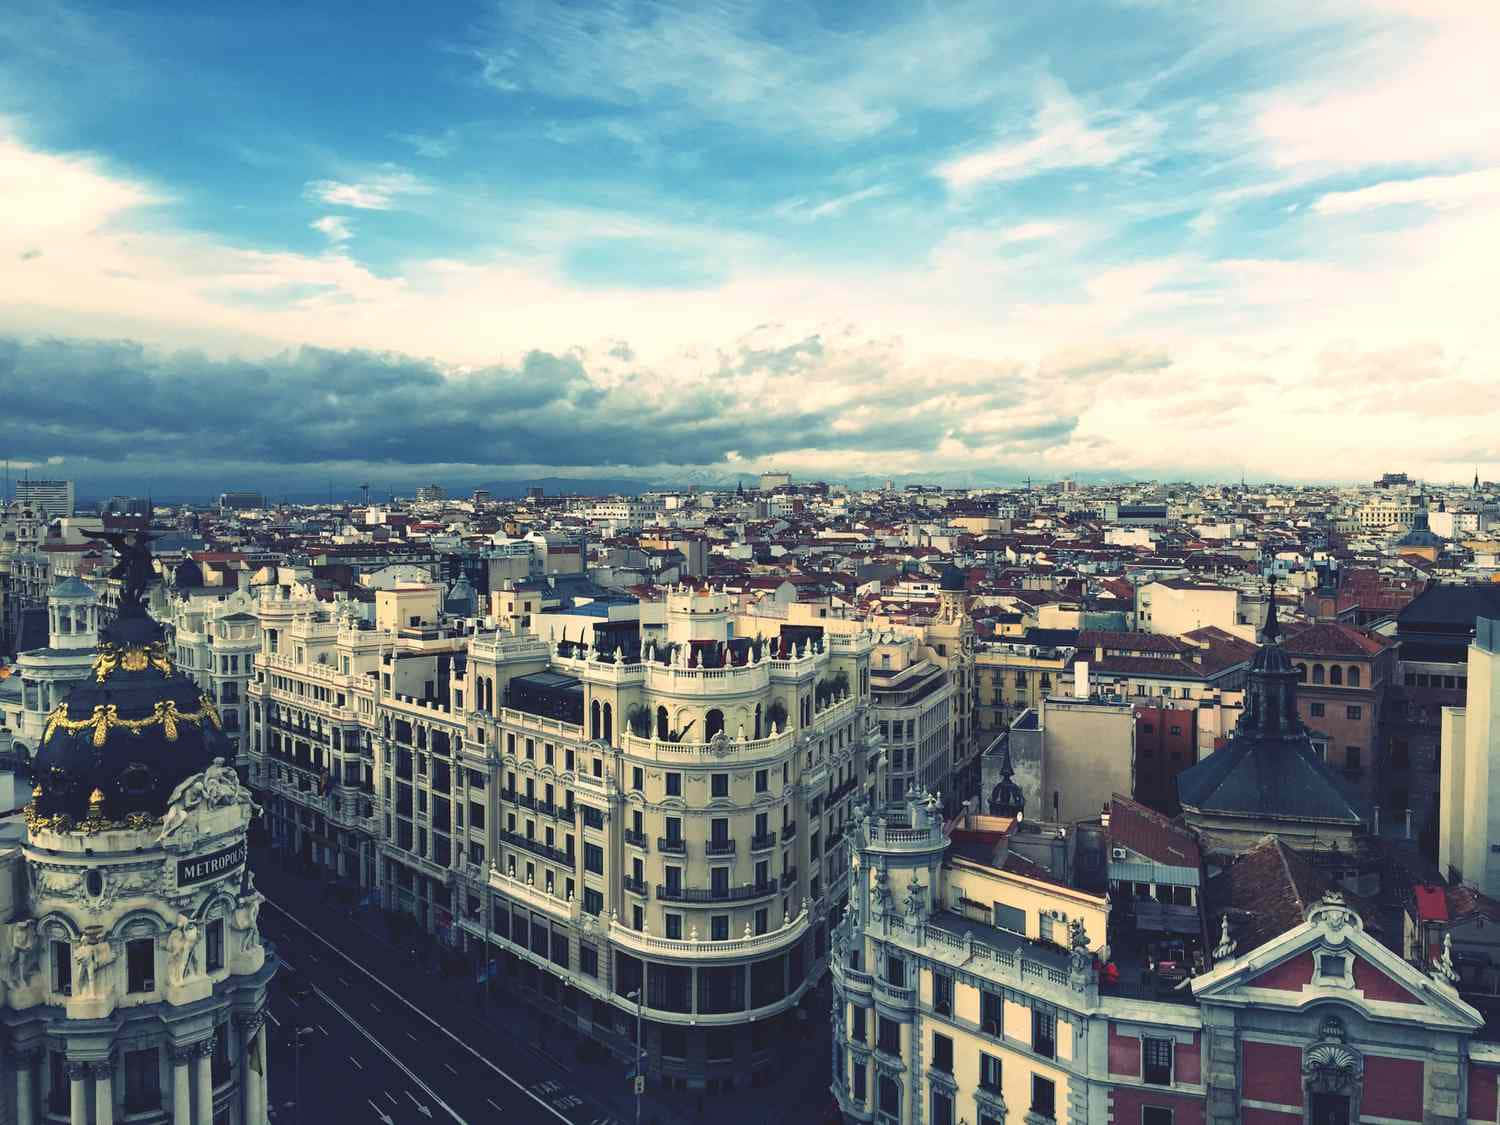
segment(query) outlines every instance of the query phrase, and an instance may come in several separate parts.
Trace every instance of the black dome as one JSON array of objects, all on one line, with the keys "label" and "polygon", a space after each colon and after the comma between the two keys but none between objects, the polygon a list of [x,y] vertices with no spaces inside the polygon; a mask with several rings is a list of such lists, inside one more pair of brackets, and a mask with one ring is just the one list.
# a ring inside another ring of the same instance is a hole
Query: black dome
[{"label": "black dome", "polygon": [[[216,757],[232,762],[234,755],[222,733],[216,707],[191,679],[175,671],[169,659],[162,627],[147,615],[141,602],[141,586],[129,582],[142,574],[138,569],[128,578],[118,617],[104,630],[93,670],[50,715],[34,761],[34,816],[80,819],[90,817],[117,824],[138,816],[154,820],[166,811],[169,796],[179,783],[209,766]],[[123,548],[145,552],[144,536],[137,536]],[[122,558],[117,574],[132,561]]]},{"label": "black dome", "polygon": [[965,573],[951,564],[944,567],[939,576],[939,585],[941,590],[952,592],[962,592],[967,590],[967,577]]}]

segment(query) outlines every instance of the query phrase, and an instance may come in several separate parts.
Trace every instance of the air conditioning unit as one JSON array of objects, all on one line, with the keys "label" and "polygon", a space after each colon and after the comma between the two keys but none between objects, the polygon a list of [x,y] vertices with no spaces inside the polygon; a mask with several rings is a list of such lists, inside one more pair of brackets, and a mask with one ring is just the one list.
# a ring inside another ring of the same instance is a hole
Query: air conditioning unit
[{"label": "air conditioning unit", "polygon": [[1114,861],[1125,861],[1127,857],[1126,849],[1119,847],[1111,847],[1111,859]]}]

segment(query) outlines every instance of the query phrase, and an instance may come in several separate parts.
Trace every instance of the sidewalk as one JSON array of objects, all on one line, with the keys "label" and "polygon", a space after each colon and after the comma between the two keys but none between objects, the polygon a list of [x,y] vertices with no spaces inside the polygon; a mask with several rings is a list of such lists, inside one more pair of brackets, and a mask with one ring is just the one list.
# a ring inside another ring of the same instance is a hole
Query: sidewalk
[{"label": "sidewalk", "polygon": [[[525,1081],[525,1068],[516,1074],[516,1059],[531,1061],[534,1081],[552,1079],[597,1102],[623,1125],[635,1121],[635,1104],[625,1073],[629,1063],[607,1056],[602,1062],[581,1061],[576,1049],[582,1037],[555,1022],[503,986],[501,977],[492,982],[489,1005],[485,1006],[485,989],[472,981],[470,964],[455,956],[446,974],[440,967],[441,948],[430,937],[392,938],[382,913],[370,908],[352,910],[326,896],[328,884],[283,868],[274,854],[264,850],[252,857],[258,888],[340,949],[351,951],[365,966],[412,1003],[435,1017],[466,1043]],[[642,1125],[760,1125],[789,1117],[789,1111],[806,1110],[797,1120],[818,1121],[828,1100],[829,1033],[825,981],[812,1010],[805,1039],[780,1070],[775,1086],[743,1089],[724,1096],[648,1088],[642,1102]]]}]

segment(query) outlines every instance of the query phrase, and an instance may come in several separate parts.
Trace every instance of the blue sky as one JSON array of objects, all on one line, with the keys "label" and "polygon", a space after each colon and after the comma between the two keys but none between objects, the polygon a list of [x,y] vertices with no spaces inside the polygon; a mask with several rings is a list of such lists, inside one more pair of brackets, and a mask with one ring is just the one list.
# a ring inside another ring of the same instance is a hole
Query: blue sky
[{"label": "blue sky", "polygon": [[[130,409],[115,412],[113,442],[47,411],[59,380],[149,401],[179,390],[235,413],[171,431],[181,460],[222,458],[225,426],[290,425],[289,444],[239,449],[229,472],[272,460],[286,471],[724,473],[775,465],[810,474],[925,473],[975,479],[1068,473],[1336,478],[1396,467],[1443,478],[1500,472],[1491,258],[1500,238],[1500,93],[1485,46],[1500,30],[1496,4],[1389,2],[900,4],[638,3],[55,5],[22,0],[0,25],[0,186],[15,219],[0,238],[0,359],[9,384],[36,390],[34,413],[0,434],[17,458],[97,475],[128,432]],[[411,386],[437,388],[432,420],[416,407],[403,442],[360,428],[407,403]],[[303,424],[260,402],[267,385],[321,415]],[[527,380],[566,368],[566,394],[532,395]],[[339,396],[323,391],[330,368],[351,374]],[[506,419],[464,417],[465,398]]]}]

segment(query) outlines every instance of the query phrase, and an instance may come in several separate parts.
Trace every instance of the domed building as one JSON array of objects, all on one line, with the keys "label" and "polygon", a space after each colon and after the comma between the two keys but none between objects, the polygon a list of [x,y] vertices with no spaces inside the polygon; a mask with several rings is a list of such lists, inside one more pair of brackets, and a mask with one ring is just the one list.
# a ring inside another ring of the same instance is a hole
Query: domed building
[{"label": "domed building", "polygon": [[150,567],[147,535],[122,532],[115,544],[122,558],[112,575],[125,580],[118,617],[104,630],[88,676],[49,712],[31,763],[35,780],[19,862],[25,872],[0,937],[0,996],[8,1064],[0,1073],[0,1119],[33,1125],[65,1110],[74,1125],[152,1114],[183,1124],[264,1125],[267,1119],[264,1008],[275,963],[257,934],[260,897],[247,866],[246,831],[257,810],[228,760],[232,759],[214,703],[172,666],[161,626],[148,616],[141,601]]},{"label": "domed building", "polygon": [[14,733],[16,752],[24,756],[34,752],[49,713],[88,675],[94,663],[100,619],[99,598],[94,589],[74,576],[61,579],[48,589],[46,601],[46,644],[21,651],[6,681],[0,685],[0,716]]}]

